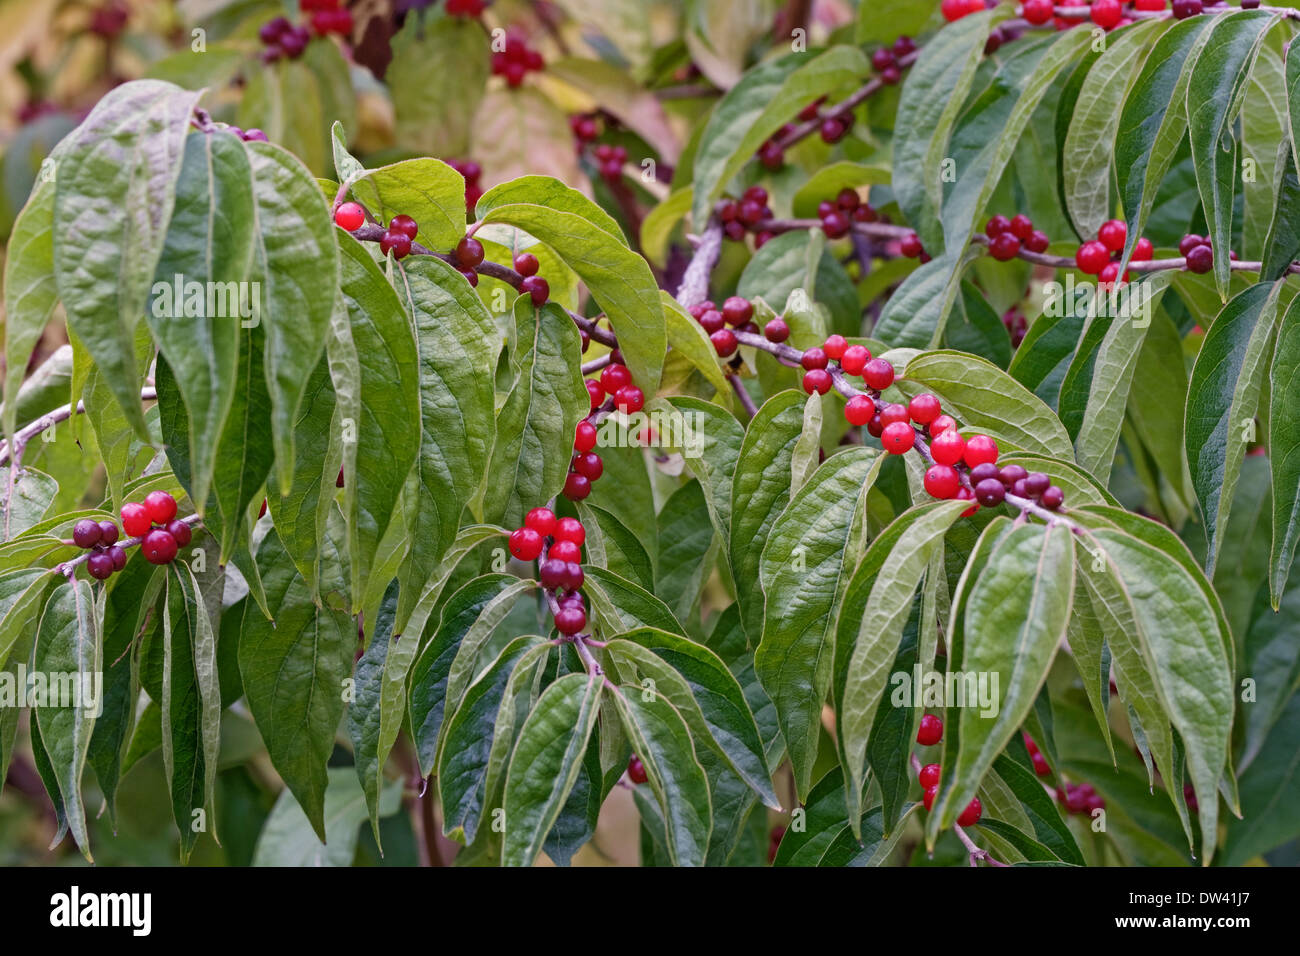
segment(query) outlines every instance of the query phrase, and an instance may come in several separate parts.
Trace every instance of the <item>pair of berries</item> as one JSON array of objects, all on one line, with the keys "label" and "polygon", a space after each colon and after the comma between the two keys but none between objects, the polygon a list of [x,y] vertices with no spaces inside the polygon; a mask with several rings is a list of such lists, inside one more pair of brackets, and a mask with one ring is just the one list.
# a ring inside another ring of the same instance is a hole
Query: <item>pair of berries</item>
[{"label": "pair of berries", "polygon": [[1210,272],[1213,267],[1213,253],[1211,240],[1209,236],[1202,236],[1195,234],[1188,234],[1181,239],[1178,247],[1180,255],[1184,256],[1188,270],[1194,273],[1201,274]]},{"label": "pair of berries", "polygon": [[622,181],[624,164],[628,161],[628,153],[626,148],[620,145],[614,145],[603,143],[596,146],[594,150],[594,155],[598,165],[599,174],[608,184],[617,185]]},{"label": "pair of berries", "polygon": [[1049,245],[1049,238],[1044,232],[1035,229],[1031,219],[1027,216],[1019,213],[1009,219],[1002,215],[995,215],[988,220],[985,229],[985,233],[989,240],[990,254],[1000,261],[1008,261],[1019,256],[1022,247],[1034,253],[1044,253]]},{"label": "pair of berries", "polygon": [[825,200],[818,204],[817,213],[823,231],[829,239],[839,239],[848,234],[854,222],[863,223],[878,222],[879,216],[876,210],[868,204],[864,203],[856,190],[846,187],[839,192],[834,201]]},{"label": "pair of berries", "polygon": [[544,59],[539,51],[529,48],[525,40],[517,34],[507,34],[503,50],[492,53],[491,66],[492,74],[503,76],[509,87],[516,88],[521,85],[527,73],[539,71],[545,67]]},{"label": "pair of berries", "polygon": [[949,22],[953,22],[966,16],[983,11],[987,8],[983,0],[942,0],[940,7],[941,14]]},{"label": "pair of berries", "polygon": [[[543,278],[537,275],[539,268],[539,261],[536,256],[530,253],[521,253],[514,256],[513,263],[514,270],[523,277],[518,290],[524,294],[528,294],[536,307],[542,306],[549,299],[549,283]],[[589,343],[589,339],[584,331],[583,346],[583,352]]]},{"label": "pair of berries", "polygon": [[1072,814],[1091,815],[1094,810],[1105,808],[1105,802],[1092,785],[1087,783],[1073,784],[1067,783],[1064,788],[1058,788],[1057,796],[1068,812]]},{"label": "pair of berries", "polygon": [[125,503],[121,511],[122,527],[126,534],[135,538],[142,538],[141,550],[149,562],[158,565],[167,564],[174,560],[180,547],[188,545],[193,535],[189,524],[176,519],[177,504],[173,496],[163,491],[153,491],[146,496],[143,503]]},{"label": "pair of berries", "polygon": [[1050,775],[1051,771],[1050,767],[1033,739],[1026,733],[1022,732],[1022,738],[1029,754],[1036,774],[1040,776],[1045,776]]},{"label": "pair of berries", "polygon": [[[933,763],[923,766],[918,774],[918,780],[923,789],[923,805],[927,811],[931,810],[937,796],[941,775],[941,768],[939,764]],[[968,827],[977,823],[982,816],[982,804],[978,798],[974,798],[961,813],[957,820],[957,826]]]},{"label": "pair of berries", "polygon": [[126,553],[116,542],[119,536],[119,530],[116,524],[107,520],[100,522],[90,519],[81,519],[75,525],[73,531],[73,542],[79,547],[93,551],[87,560],[87,569],[91,576],[99,580],[107,579],[113,573],[122,569],[126,562]]},{"label": "pair of berries", "polygon": [[482,172],[481,166],[476,162],[468,160],[449,159],[444,161],[463,176],[466,184],[465,193],[467,217],[473,219],[475,208],[483,193],[480,183]]},{"label": "pair of berries", "polygon": [[[264,47],[261,56],[262,62],[269,64],[282,58],[297,59],[302,55],[311,39],[311,31],[306,25],[294,25],[284,16],[277,16],[259,29],[259,39]],[[348,17],[350,30],[351,15],[346,11],[341,11]]]},{"label": "pair of berries", "polygon": [[930,261],[931,257],[925,250],[919,237],[914,231],[905,235],[899,240],[898,247],[899,255],[908,258],[917,258],[923,264]]},{"label": "pair of berries", "polygon": [[[380,244],[381,252],[386,256],[391,253],[395,259],[402,259],[410,253],[413,241],[418,233],[418,225],[414,219],[405,215],[397,215],[392,218],[381,239]],[[474,272],[475,279],[470,280],[473,286],[478,281]]]},{"label": "pair of berries", "polygon": [[733,326],[736,330],[757,334],[759,329],[752,321],[754,310],[752,304],[742,296],[732,296],[725,300],[720,310],[710,299],[691,307],[689,311],[709,336],[717,354],[721,357],[729,357],[737,351],[738,343],[735,333],[728,326]]},{"label": "pair of berries", "polygon": [[736,241],[742,240],[747,231],[757,231],[755,249],[759,248],[772,237],[773,233],[767,230],[756,230],[759,224],[773,217],[773,213],[768,204],[768,192],[764,187],[755,185],[745,190],[740,200],[725,200],[718,208],[718,214],[727,238]]},{"label": "pair of berries", "polygon": [[[1097,239],[1083,243],[1075,254],[1076,265],[1084,274],[1097,275],[1099,285],[1104,286],[1129,282],[1130,275],[1127,269],[1121,278],[1119,274],[1118,256],[1124,249],[1127,239],[1127,226],[1122,220],[1112,219],[1102,224],[1099,229]],[[1154,251],[1152,243],[1145,237],[1139,237],[1130,260],[1135,262],[1152,260]]]}]

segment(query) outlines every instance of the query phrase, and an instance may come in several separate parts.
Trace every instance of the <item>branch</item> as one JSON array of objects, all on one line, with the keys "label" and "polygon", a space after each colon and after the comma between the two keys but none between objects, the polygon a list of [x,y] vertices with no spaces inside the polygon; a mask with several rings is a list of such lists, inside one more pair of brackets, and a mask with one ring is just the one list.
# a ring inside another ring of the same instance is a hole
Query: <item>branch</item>
[{"label": "branch", "polygon": [[706,300],[710,277],[720,255],[723,237],[723,228],[719,218],[711,217],[698,241],[695,252],[684,274],[676,295],[677,300],[688,309]]}]

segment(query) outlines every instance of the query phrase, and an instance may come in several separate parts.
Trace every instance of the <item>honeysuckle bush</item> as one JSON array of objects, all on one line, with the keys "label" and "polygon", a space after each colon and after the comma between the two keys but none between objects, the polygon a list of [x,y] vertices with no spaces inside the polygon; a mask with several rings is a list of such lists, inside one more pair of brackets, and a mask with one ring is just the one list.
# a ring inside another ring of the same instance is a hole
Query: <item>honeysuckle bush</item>
[{"label": "honeysuckle bush", "polygon": [[[42,112],[4,156],[13,217],[5,256],[0,589],[0,775],[22,763],[53,803],[53,844],[132,863],[149,857],[113,831],[141,807],[169,804],[180,860],[277,863],[425,860],[486,866],[593,859],[602,808],[635,803],[645,865],[1164,865],[1286,860],[1300,832],[1294,754],[1300,743],[1300,609],[1291,575],[1300,520],[1297,118],[1292,9],[1098,4],[816,3],[806,24],[799,4],[483,4],[450,0],[404,14],[239,4],[204,13],[191,49],[144,62],[81,117]],[[97,706],[32,686],[63,675],[93,677]],[[95,21],[110,50],[131,23]]]}]

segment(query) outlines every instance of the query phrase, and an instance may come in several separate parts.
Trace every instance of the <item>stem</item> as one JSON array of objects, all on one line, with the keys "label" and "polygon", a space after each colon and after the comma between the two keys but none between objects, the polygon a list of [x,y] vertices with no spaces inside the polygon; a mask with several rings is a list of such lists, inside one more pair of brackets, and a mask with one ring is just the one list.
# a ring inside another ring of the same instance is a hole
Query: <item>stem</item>
[{"label": "stem", "polygon": [[676,298],[687,309],[704,301],[707,296],[710,277],[720,255],[723,236],[723,228],[719,218],[712,216],[700,237],[693,257],[688,265],[677,292]]},{"label": "stem", "polygon": [[729,381],[743,406],[751,419],[757,414],[758,409],[752,398],[745,387],[741,378],[734,373],[727,376]]}]

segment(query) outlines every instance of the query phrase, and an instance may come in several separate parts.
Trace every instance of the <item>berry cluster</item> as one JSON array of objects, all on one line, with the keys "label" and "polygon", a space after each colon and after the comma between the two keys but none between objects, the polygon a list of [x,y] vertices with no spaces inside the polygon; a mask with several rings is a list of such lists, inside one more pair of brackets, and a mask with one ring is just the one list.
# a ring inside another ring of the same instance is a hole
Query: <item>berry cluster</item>
[{"label": "berry cluster", "polygon": [[[1099,229],[1097,239],[1084,242],[1076,252],[1076,266],[1085,274],[1096,275],[1100,286],[1110,286],[1117,282],[1121,284],[1129,282],[1130,275],[1127,270],[1120,278],[1118,259],[1124,248],[1127,238],[1127,226],[1121,219],[1107,220]],[[1130,260],[1135,262],[1152,260],[1154,250],[1151,241],[1145,237],[1139,237]]]},{"label": "berry cluster", "polygon": [[[931,810],[938,793],[941,776],[941,766],[935,762],[922,767],[918,773],[918,780],[923,790],[923,805],[927,811]],[[917,738],[917,742],[924,746],[932,746],[939,743],[942,738],[943,724],[937,716],[927,714],[923,716]],[[963,809],[957,820],[958,826],[967,827],[976,824],[982,816],[982,805],[977,796]]]},{"label": "berry cluster", "polygon": [[839,192],[833,201],[825,200],[819,203],[817,213],[823,231],[829,239],[840,239],[849,233],[852,223],[874,223],[880,218],[876,210],[867,203],[863,202],[855,189],[846,187]]},{"label": "berry cluster", "polygon": [[543,70],[544,66],[544,59],[539,51],[529,48],[525,40],[517,34],[508,34],[505,41],[504,49],[493,53],[491,60],[492,73],[504,77],[509,88],[517,88],[522,84],[527,73]]},{"label": "berry cluster", "polygon": [[[725,300],[720,310],[710,299],[690,308],[690,313],[707,333],[719,357],[730,357],[737,351],[738,341],[735,333],[729,325],[737,331],[758,334],[758,327],[752,320],[754,310],[752,304],[742,296],[732,296]],[[785,330],[782,338],[788,337],[789,329],[781,322]]]},{"label": "berry cluster", "polygon": [[879,73],[881,82],[887,85],[894,85],[898,83],[901,77],[901,67],[899,59],[915,51],[917,46],[910,36],[900,35],[895,41],[891,47],[881,47],[874,52],[871,59],[873,68]]},{"label": "berry cluster", "polygon": [[300,0],[300,10],[306,14],[310,14],[310,23],[312,31],[321,37],[331,33],[346,36],[352,33],[354,25],[352,14],[348,9],[342,7],[339,0]]},{"label": "berry cluster", "polygon": [[483,0],[446,0],[445,11],[448,15],[466,18],[479,18],[487,5]]},{"label": "berry cluster", "polygon": [[[513,269],[523,277],[519,292],[529,294],[535,306],[540,307],[549,299],[549,283],[542,277],[538,276],[539,261],[532,253],[520,253],[513,258]],[[582,331],[584,352],[589,342],[589,338],[586,332]],[[478,261],[482,262],[481,247]]]},{"label": "berry cluster", "polygon": [[575,430],[574,454],[562,493],[572,501],[582,500],[590,494],[592,483],[603,475],[603,461],[594,451],[598,437],[596,425],[592,419],[604,404],[607,396],[612,400],[615,408],[628,415],[635,414],[645,406],[645,396],[642,389],[633,384],[631,372],[623,362],[623,355],[616,348],[611,354],[611,361],[602,371],[599,379],[586,379],[586,385],[590,400],[591,415],[579,422]]},{"label": "berry cluster", "polygon": [[617,184],[621,182],[623,174],[623,167],[629,157],[625,146],[603,143],[595,146],[594,153],[598,166],[599,175],[608,183]]},{"label": "berry cluster", "polygon": [[985,233],[989,240],[990,254],[999,261],[1008,261],[1017,257],[1023,248],[1035,253],[1044,253],[1049,245],[1049,238],[1044,232],[1035,229],[1032,221],[1028,216],[1019,213],[1009,219],[999,214],[990,218],[986,224]]},{"label": "berry cluster", "polygon": [[192,534],[190,526],[186,523],[176,519],[177,504],[173,496],[163,491],[153,491],[146,496],[143,503],[126,503],[121,510],[122,528],[130,537],[142,538],[141,550],[149,562],[158,565],[167,564],[174,560],[180,548],[189,544]]},{"label": "berry cluster", "polygon": [[[1181,239],[1178,246],[1179,254],[1185,257],[1187,269],[1193,273],[1202,274],[1210,272],[1213,267],[1213,253],[1211,240],[1209,236],[1202,236],[1195,234],[1188,234]],[[1230,253],[1230,257],[1236,259],[1235,253]]]},{"label": "berry cluster", "polygon": [[82,519],[77,522],[73,530],[73,541],[78,547],[92,551],[87,560],[87,569],[91,576],[99,580],[107,579],[113,573],[122,569],[126,562],[126,553],[122,547],[116,545],[119,535],[119,530],[116,524],[107,520],[98,523],[92,519]]},{"label": "berry cluster", "polygon": [[1022,738],[1029,754],[1036,774],[1040,776],[1045,776],[1050,775],[1051,769],[1034,740],[1026,733],[1022,732]]},{"label": "berry cluster", "polygon": [[282,58],[296,59],[302,55],[311,37],[311,30],[306,25],[294,25],[284,16],[277,16],[259,29],[259,38],[264,46],[261,56],[262,63],[270,64]]},{"label": "berry cluster", "polygon": [[[867,347],[849,343],[841,335],[831,335],[821,346],[805,350],[800,357],[800,363],[805,372],[801,384],[807,393],[827,394],[834,383],[828,368],[830,361],[836,361],[844,374],[862,377],[869,388],[878,392],[888,387],[894,381],[894,368],[887,360],[873,358]],[[866,424],[871,420],[867,410],[874,414],[875,404],[869,396],[861,395],[850,400],[845,413],[851,424]]]},{"label": "berry cluster", "polygon": [[1066,783],[1064,787],[1057,790],[1057,796],[1070,814],[1091,815],[1092,811],[1105,808],[1105,802],[1092,785],[1087,783],[1073,784]]},{"label": "berry cluster", "polygon": [[451,159],[444,161],[462,175],[466,183],[465,195],[466,199],[467,216],[473,218],[476,205],[483,193],[480,183],[482,172],[481,166],[475,161]]},{"label": "berry cluster", "polygon": [[516,559],[527,562],[535,561],[546,555],[539,568],[539,581],[545,589],[556,594],[558,607],[554,615],[555,628],[563,635],[572,636],[582,631],[587,625],[586,609],[580,590],[584,582],[584,574],[581,566],[582,546],[585,541],[585,530],[581,522],[574,518],[557,518],[549,508],[541,507],[530,510],[525,519],[525,524],[509,536],[509,550]]},{"label": "berry cluster", "polygon": [[759,248],[775,234],[769,231],[756,229],[759,224],[774,217],[772,211],[768,204],[768,192],[764,187],[755,185],[746,189],[739,200],[729,199],[722,202],[718,208],[718,213],[726,238],[736,241],[742,240],[748,231],[756,231],[755,248]]},{"label": "berry cluster", "polygon": [[[382,254],[387,255],[391,252],[395,259],[401,259],[410,253],[412,243],[418,232],[418,225],[414,219],[405,215],[397,215],[392,217],[380,241],[380,247]],[[477,277],[476,272],[471,283],[476,285]]]}]

